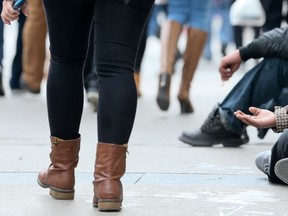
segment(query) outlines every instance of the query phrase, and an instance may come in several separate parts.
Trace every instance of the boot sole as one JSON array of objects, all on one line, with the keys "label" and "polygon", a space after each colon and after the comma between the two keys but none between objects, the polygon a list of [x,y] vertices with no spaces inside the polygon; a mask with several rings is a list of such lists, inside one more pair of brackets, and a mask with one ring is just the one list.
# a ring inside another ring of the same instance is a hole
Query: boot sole
[{"label": "boot sole", "polygon": [[282,159],[277,162],[274,169],[276,176],[280,179],[285,183],[288,184],[288,158],[284,158],[286,159]]},{"label": "boot sole", "polygon": [[190,145],[198,147],[211,147],[215,145],[223,144],[224,147],[238,147],[244,144],[246,144],[249,140],[247,141],[239,142],[239,140],[233,139],[228,139],[224,141],[217,141],[217,139],[213,140],[215,142],[213,143],[209,143],[201,142],[203,143],[197,142],[191,142],[191,140],[190,139],[185,137],[186,136],[180,136],[178,139],[183,142]]},{"label": "boot sole", "polygon": [[93,203],[94,207],[97,207],[99,211],[120,211],[121,209],[121,202],[117,200],[111,199],[102,199],[104,200],[99,199],[97,204],[96,202]]},{"label": "boot sole", "polygon": [[38,184],[43,188],[48,188],[50,189],[49,193],[53,198],[61,200],[70,200],[74,199],[74,197],[75,191],[73,190],[65,190],[53,187],[53,186],[48,185],[41,183],[41,182],[38,178],[37,180]]}]

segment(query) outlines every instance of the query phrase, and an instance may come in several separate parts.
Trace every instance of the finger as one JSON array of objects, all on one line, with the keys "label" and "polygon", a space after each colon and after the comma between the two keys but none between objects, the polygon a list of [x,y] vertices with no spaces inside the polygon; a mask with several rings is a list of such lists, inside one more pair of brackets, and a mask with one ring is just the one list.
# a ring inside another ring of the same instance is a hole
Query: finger
[{"label": "finger", "polygon": [[243,122],[247,125],[251,125],[251,123],[250,122],[246,120],[246,118],[247,120],[246,115],[238,114],[235,115],[236,117],[237,118]]},{"label": "finger", "polygon": [[11,22],[7,20],[2,18],[3,23],[9,25],[11,25]]},{"label": "finger", "polygon": [[257,115],[260,111],[261,110],[255,107],[249,107],[249,110],[252,114]]},{"label": "finger", "polygon": [[234,112],[234,115],[238,115],[241,116],[248,115],[240,110],[238,110]]}]

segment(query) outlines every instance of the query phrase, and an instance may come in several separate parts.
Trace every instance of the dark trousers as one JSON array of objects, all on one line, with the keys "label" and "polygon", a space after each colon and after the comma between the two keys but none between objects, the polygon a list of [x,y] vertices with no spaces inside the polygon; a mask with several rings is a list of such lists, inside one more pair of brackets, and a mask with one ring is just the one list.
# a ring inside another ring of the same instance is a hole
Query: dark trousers
[{"label": "dark trousers", "polygon": [[10,87],[13,89],[17,89],[21,88],[20,83],[20,79],[22,72],[22,43],[23,45],[22,38],[22,34],[26,17],[25,15],[21,13],[18,20],[18,33],[16,45],[16,53],[12,63],[11,77],[10,80]]},{"label": "dark trousers", "polygon": [[137,93],[133,74],[135,58],[143,29],[154,0],[130,0],[127,5],[127,0],[63,0],[59,1],[53,0],[44,0],[50,42],[51,60],[47,85],[47,93],[48,115],[51,132],[51,135],[65,139],[73,139],[79,136],[79,130],[83,106],[83,68],[86,57],[88,47],[91,24],[94,16],[95,59],[99,81],[99,100],[97,116],[98,128],[98,141],[108,143],[123,144],[128,142],[133,125],[135,116],[137,101]]},{"label": "dark trousers", "polygon": [[274,171],[275,164],[280,160],[284,158],[288,158],[288,131],[287,129],[283,131],[283,132],[279,138],[274,145],[271,152],[271,160],[269,174],[269,180],[274,183],[283,183],[276,175]]}]

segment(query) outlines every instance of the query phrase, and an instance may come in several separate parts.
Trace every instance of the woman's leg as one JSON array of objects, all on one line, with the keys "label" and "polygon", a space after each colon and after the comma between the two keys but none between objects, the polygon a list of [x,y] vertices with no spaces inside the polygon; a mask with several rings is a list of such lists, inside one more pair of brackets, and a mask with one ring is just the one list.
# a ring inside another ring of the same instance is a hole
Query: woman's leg
[{"label": "woman's leg", "polygon": [[93,16],[94,4],[93,0],[72,1],[66,0],[56,1],[44,0],[44,5],[47,19],[48,31],[50,39],[51,65],[50,63],[47,85],[47,95],[48,113],[51,135],[64,139],[74,139],[79,137],[79,129],[83,106],[83,76],[82,72],[86,56],[89,40],[88,40]]},{"label": "woman's leg", "polygon": [[[134,75],[133,77],[135,59],[143,29],[148,15],[153,4],[154,0],[130,0],[126,6],[122,0],[96,1],[95,24],[95,40],[96,56],[96,64],[99,77],[99,96],[98,119],[98,134],[99,142],[104,142],[118,144],[128,143],[134,120],[137,101],[137,95],[135,86]],[[108,19],[110,22],[106,23]]]},{"label": "woman's leg", "polygon": [[96,1],[95,22],[95,38],[96,58],[97,71],[99,76],[99,93],[98,116],[98,137],[99,141],[97,148],[94,177],[94,193],[93,204],[101,211],[116,211],[120,210],[123,197],[123,191],[120,179],[125,173],[126,154],[127,146],[133,125],[135,116],[137,101],[137,93],[133,74],[135,59],[143,29],[154,0],[130,0],[127,5],[124,0],[101,0]]},{"label": "woman's leg", "polygon": [[74,199],[74,189],[75,179],[74,170],[78,162],[78,155],[80,148],[80,140],[79,129],[83,106],[83,76],[82,72],[88,46],[90,29],[93,16],[94,4],[94,0],[81,0],[77,1],[63,0],[59,1],[43,0],[46,16],[50,43],[51,61],[47,84],[47,97],[48,115],[51,133],[51,151],[50,155],[51,163],[49,167],[39,173],[38,178],[39,185],[45,188],[50,188],[50,195],[57,199]]}]

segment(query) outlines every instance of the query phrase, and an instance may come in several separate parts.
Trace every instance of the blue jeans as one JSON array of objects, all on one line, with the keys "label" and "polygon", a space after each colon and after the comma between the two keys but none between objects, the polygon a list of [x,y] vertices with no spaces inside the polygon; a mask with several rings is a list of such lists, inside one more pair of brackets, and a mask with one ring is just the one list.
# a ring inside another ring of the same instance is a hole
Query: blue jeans
[{"label": "blue jeans", "polygon": [[225,1],[213,0],[209,6],[208,10],[208,14],[209,30],[208,35],[204,49],[204,55],[207,59],[211,59],[212,58],[211,49],[211,43],[212,37],[211,39],[212,29],[213,19],[214,19],[216,15],[220,16],[222,20],[222,22],[221,26],[219,30],[220,41],[222,45],[227,45],[230,43],[234,42],[233,28],[232,27],[230,23],[229,13],[231,4],[231,1]]},{"label": "blue jeans", "polygon": [[168,7],[168,20],[176,21],[182,25],[186,24],[190,27],[202,30],[203,31],[207,32],[209,27],[208,13],[209,3],[210,5],[210,0],[180,0],[182,1],[176,0],[169,0]]},{"label": "blue jeans", "polygon": [[237,134],[241,134],[245,125],[239,120],[235,117],[233,113],[237,110],[241,110],[246,113],[249,113],[248,107],[253,106],[273,111],[275,105],[283,106],[288,104],[288,61],[278,58],[265,58],[264,60],[247,72],[244,76],[230,92],[223,101],[220,105],[219,111],[220,111],[221,120],[227,130],[233,132]]}]

